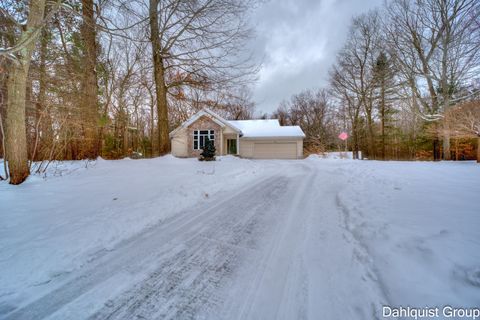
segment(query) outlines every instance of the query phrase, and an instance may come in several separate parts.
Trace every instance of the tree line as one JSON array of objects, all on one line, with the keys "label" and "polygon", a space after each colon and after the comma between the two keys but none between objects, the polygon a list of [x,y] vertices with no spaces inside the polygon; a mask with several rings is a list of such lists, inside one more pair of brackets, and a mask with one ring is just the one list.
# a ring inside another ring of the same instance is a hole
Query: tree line
[{"label": "tree line", "polygon": [[[5,0],[0,3],[0,151],[7,179],[14,185],[23,182],[31,172],[42,173],[53,160],[93,159],[99,156],[115,159],[137,152],[149,157],[168,153],[170,149],[168,133],[202,107],[209,107],[229,119],[248,119],[256,116],[250,88],[259,67],[249,53],[247,43],[253,34],[247,18],[256,5],[254,0],[55,0]],[[306,134],[305,147],[307,153],[349,149],[357,157],[373,159],[473,159],[479,144],[479,120],[480,82],[477,76],[480,64],[480,2],[473,0],[391,0],[379,9],[353,18],[345,44],[338,53],[327,88],[304,90],[281,103],[273,114],[284,125],[300,125]],[[336,137],[344,130],[351,135],[346,144]]]},{"label": "tree line", "polygon": [[249,0],[167,0],[58,0],[54,1],[36,0],[4,0],[0,5],[0,154],[4,159],[5,171],[11,184],[19,184],[27,178],[31,171],[43,172],[51,161],[69,159],[120,158],[136,150],[147,156],[162,155],[170,151],[169,131],[197,110],[205,106],[214,107],[230,117],[250,117],[252,110],[249,94],[249,85],[254,78],[257,67],[251,60],[245,44],[252,34],[246,18],[255,4]]},{"label": "tree line", "polygon": [[301,125],[307,136],[305,143],[307,150],[343,150],[346,146],[336,137],[342,130],[351,134],[347,147],[357,159],[359,155],[371,159],[430,159],[434,160],[473,159],[480,161],[480,2],[473,0],[394,0],[388,2],[378,9],[353,18],[346,42],[337,55],[335,64],[330,71],[329,87],[319,90],[308,90],[295,95],[288,101],[283,102],[273,115],[285,123]]}]

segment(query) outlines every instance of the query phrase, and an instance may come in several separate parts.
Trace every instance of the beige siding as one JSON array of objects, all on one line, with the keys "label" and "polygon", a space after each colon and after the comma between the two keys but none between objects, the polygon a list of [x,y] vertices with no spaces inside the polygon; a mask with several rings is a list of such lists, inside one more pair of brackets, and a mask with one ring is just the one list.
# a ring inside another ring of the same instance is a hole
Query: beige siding
[{"label": "beige siding", "polygon": [[223,130],[223,133],[226,134],[231,134],[236,135],[237,133],[237,132],[228,126],[225,126]]},{"label": "beige siding", "polygon": [[239,150],[240,152],[240,156],[246,158],[253,158],[253,143],[255,143],[251,140],[244,140],[240,139],[240,146]]},{"label": "beige siding", "polygon": [[240,140],[240,156],[247,158],[268,159],[297,159],[303,157],[303,139],[297,140]]},{"label": "beige siding", "polygon": [[253,157],[259,159],[297,159],[297,146],[296,142],[254,142]]},{"label": "beige siding", "polygon": [[302,159],[303,157],[303,139],[299,139],[301,140],[297,140],[297,157],[298,159]]},{"label": "beige siding", "polygon": [[188,130],[185,129],[178,131],[175,135],[171,140],[171,154],[177,157],[187,157],[189,156],[188,151],[188,142],[187,131]]},{"label": "beige siding", "polygon": [[[303,158],[303,139],[293,140],[246,140],[240,139],[239,147],[240,156],[245,158],[284,159],[288,159]],[[171,140],[172,154],[177,157],[191,157],[192,155],[188,146],[190,139],[188,137],[188,133],[190,129],[184,129],[177,132]],[[225,155],[227,150],[226,141],[229,138],[236,138],[236,134],[226,134],[228,135],[223,135],[219,142],[223,144],[222,148]]]}]

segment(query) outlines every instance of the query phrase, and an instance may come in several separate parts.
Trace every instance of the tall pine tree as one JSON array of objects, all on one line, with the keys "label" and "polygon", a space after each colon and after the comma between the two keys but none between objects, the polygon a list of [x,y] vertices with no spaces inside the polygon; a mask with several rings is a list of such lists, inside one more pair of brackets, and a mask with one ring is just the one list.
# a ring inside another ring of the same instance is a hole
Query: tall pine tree
[{"label": "tall pine tree", "polygon": [[393,94],[393,90],[395,86],[394,73],[391,62],[387,55],[382,51],[378,56],[374,68],[374,80],[377,93],[376,95],[377,105],[379,115],[381,124],[381,159],[384,160],[386,159],[387,130],[390,124],[394,110],[390,101]]}]

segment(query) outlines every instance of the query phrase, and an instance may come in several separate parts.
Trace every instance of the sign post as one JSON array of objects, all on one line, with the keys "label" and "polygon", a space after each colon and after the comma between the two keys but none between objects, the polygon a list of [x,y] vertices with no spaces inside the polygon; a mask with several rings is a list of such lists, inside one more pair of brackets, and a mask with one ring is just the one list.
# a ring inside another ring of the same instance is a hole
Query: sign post
[{"label": "sign post", "polygon": [[341,132],[338,137],[340,139],[343,141],[345,141],[345,152],[347,152],[348,151],[347,140],[349,136],[348,133],[345,132]]}]

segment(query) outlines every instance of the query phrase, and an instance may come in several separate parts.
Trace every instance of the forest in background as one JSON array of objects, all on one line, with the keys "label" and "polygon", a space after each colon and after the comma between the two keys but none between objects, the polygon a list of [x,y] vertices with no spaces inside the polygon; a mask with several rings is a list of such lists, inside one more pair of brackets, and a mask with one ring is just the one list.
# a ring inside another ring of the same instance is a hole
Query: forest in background
[{"label": "forest in background", "polygon": [[[297,94],[280,105],[274,115],[286,124],[300,124],[307,135],[305,143],[307,151],[314,152],[347,148],[353,152],[355,157],[363,156],[369,159],[422,160],[480,160],[480,23],[480,2],[473,0],[427,0],[423,1],[395,0],[387,2],[379,9],[353,18],[345,45],[338,53],[335,64],[331,69],[329,87],[318,90],[307,90]],[[343,130],[351,135],[346,147],[337,136]]]},{"label": "forest in background", "polygon": [[[168,153],[170,149],[168,133],[201,108],[208,107],[229,119],[278,118],[283,125],[300,125],[306,134],[305,154],[348,149],[369,159],[429,160],[480,159],[480,2],[473,0],[392,0],[377,10],[353,18],[347,40],[330,71],[329,86],[318,89],[306,89],[280,104],[273,114],[257,114],[252,97],[252,90],[259,67],[249,52],[247,43],[255,35],[248,22],[256,1],[214,0],[132,0],[32,1],[4,0],[0,5],[0,156],[9,161],[3,161],[10,183],[20,184],[32,173],[42,173],[52,160],[94,159],[99,156],[113,160],[134,154],[152,157]],[[346,145],[337,137],[344,130],[350,135]]]}]

